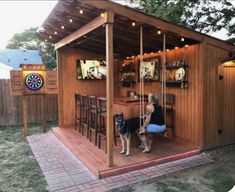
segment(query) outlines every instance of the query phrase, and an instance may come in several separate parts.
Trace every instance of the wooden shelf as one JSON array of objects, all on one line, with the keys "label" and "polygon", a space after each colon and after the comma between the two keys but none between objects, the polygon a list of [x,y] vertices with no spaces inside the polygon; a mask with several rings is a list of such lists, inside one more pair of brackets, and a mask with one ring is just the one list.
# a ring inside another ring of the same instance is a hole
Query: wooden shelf
[{"label": "wooden shelf", "polygon": [[181,86],[183,82],[183,86],[185,89],[185,84],[188,84],[188,81],[184,80],[182,81],[170,80],[166,80],[166,86],[171,87],[181,87]]},{"label": "wooden shelf", "polygon": [[133,70],[131,71],[119,71],[119,73],[135,73],[137,71]]},{"label": "wooden shelf", "polygon": [[172,69],[185,68],[189,66],[185,64],[185,65],[171,66],[166,66],[166,69]]}]

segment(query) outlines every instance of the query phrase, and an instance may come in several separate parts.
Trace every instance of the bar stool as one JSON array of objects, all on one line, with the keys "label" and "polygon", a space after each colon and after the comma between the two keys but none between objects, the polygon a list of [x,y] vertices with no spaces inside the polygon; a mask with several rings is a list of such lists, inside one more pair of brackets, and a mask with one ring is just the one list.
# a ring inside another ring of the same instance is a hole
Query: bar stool
[{"label": "bar stool", "polygon": [[[99,119],[97,132],[98,142],[98,148],[101,148],[101,142],[102,136],[105,140],[106,138],[106,126],[105,122],[106,118],[106,98],[100,98],[102,97],[98,98],[97,97],[98,107],[98,113]],[[105,151],[107,151],[106,141],[105,144]]]},{"label": "bar stool", "polygon": [[[98,105],[98,114],[99,118],[97,130],[98,142],[98,148],[101,148],[101,143],[102,137],[105,141],[105,152],[107,152],[107,148],[106,135],[106,99],[104,98],[99,98],[97,99]],[[115,122],[113,120],[114,124],[114,129],[113,133],[114,143],[116,146],[116,140],[117,136],[116,138]]]},{"label": "bar stool", "polygon": [[81,95],[79,94],[75,94],[75,130],[77,130],[77,124],[78,126],[78,130],[81,134],[81,129],[82,115],[81,117],[82,111],[81,113],[82,108],[81,106],[82,104],[81,99]]},{"label": "bar stool", "polygon": [[83,136],[84,134],[84,130],[86,127],[87,131],[87,139],[88,137],[88,131],[89,117],[88,119],[89,115],[89,103],[88,96],[83,94],[81,96],[81,104],[82,102],[81,109],[82,107],[81,114],[81,120],[82,118],[81,125],[81,132]]},{"label": "bar stool", "polygon": [[88,123],[89,121],[88,126],[88,137],[91,142],[92,138],[92,131],[95,135],[95,145],[97,145],[97,135],[98,113],[97,100],[95,96],[89,96],[89,118]]}]

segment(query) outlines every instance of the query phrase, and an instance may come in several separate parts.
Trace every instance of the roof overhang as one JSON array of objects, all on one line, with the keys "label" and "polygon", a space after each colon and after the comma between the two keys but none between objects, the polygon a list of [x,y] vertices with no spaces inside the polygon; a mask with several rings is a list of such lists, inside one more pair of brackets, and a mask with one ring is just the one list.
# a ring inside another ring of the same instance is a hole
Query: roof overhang
[{"label": "roof overhang", "polygon": [[[176,47],[182,47],[186,45],[191,45],[199,43],[203,40],[204,36],[203,34],[197,32],[181,26],[173,24],[128,7],[106,0],[101,0],[97,1],[91,0],[60,0],[41,27],[44,29],[37,32],[37,37],[42,40],[50,42],[54,44],[56,49],[66,46],[77,48],[101,54],[105,54],[105,24],[112,22],[114,23],[114,54],[123,57],[135,55],[139,55],[140,33],[140,26],[143,26],[144,45],[143,43],[144,52],[150,53],[162,50],[163,44],[163,32],[166,36],[166,49],[173,49]],[[107,16],[109,12],[114,13],[114,19]],[[135,21],[135,26],[131,25]]]}]

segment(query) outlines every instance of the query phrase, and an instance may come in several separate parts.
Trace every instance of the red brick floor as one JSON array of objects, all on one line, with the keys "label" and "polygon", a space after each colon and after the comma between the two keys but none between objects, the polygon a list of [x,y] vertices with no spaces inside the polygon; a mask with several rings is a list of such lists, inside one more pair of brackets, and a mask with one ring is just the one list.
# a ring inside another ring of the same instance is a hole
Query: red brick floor
[{"label": "red brick floor", "polygon": [[33,152],[35,157],[39,164],[44,174],[48,184],[49,190],[55,192],[61,192],[98,191],[100,192],[122,187],[123,186],[129,185],[171,173],[191,167],[200,165],[211,162],[211,160],[207,159],[203,154],[197,155],[191,157],[162,164],[122,174],[115,176],[110,177],[103,179],[99,179],[76,157],[55,137],[53,133],[45,133],[47,134],[34,135],[27,137],[28,142]]}]

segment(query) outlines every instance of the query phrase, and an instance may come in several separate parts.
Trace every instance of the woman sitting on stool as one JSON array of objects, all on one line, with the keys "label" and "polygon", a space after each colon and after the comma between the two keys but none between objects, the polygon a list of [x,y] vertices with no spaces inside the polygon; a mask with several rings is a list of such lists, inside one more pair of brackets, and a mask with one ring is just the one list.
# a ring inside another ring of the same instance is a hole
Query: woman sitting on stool
[{"label": "woman sitting on stool", "polygon": [[142,140],[144,145],[144,149],[143,152],[149,152],[151,148],[152,140],[153,142],[152,135],[148,135],[148,134],[155,133],[161,133],[165,131],[166,130],[166,126],[164,122],[163,112],[162,108],[159,103],[157,95],[151,93],[149,94],[148,95],[148,103],[146,107],[146,113],[144,116],[145,119],[144,124],[140,129],[140,132],[139,132],[142,136]]}]

